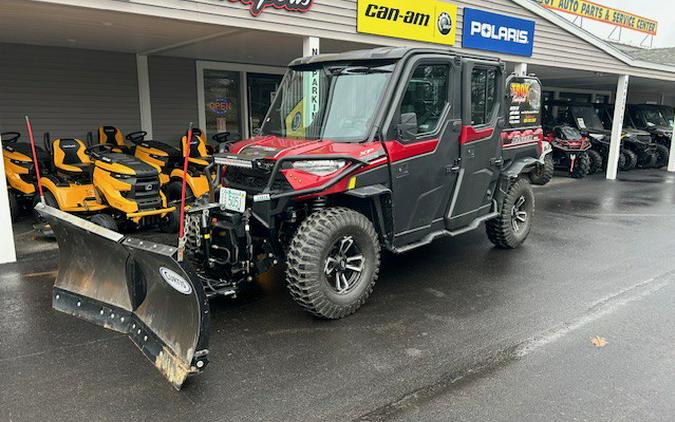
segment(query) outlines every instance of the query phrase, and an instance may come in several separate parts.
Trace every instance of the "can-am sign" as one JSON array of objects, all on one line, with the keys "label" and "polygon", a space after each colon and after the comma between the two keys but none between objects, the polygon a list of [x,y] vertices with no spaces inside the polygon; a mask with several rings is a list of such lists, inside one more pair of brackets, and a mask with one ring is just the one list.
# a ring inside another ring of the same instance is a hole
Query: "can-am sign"
[{"label": "can-am sign", "polygon": [[306,12],[310,10],[313,4],[313,0],[228,0],[233,3],[241,3],[249,6],[250,11],[252,15],[257,17],[259,15],[268,7],[285,10],[293,12]]},{"label": "can-am sign", "polygon": [[457,25],[457,5],[445,1],[428,0],[358,0],[357,15],[357,32],[362,33],[449,45],[454,45]]},{"label": "can-am sign", "polygon": [[535,22],[528,20],[483,11],[478,9],[464,8],[463,47],[529,57],[532,55],[535,30]]}]

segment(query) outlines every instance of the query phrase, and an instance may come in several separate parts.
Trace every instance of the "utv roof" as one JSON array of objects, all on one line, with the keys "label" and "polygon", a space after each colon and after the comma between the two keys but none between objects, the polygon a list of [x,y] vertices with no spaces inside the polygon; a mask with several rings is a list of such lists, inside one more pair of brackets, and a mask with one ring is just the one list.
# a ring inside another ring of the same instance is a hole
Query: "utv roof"
[{"label": "utv roof", "polygon": [[501,62],[500,58],[464,54],[450,49],[436,48],[402,47],[380,47],[375,49],[357,50],[343,53],[331,54],[323,54],[299,58],[290,62],[289,67],[326,63],[337,62],[370,61],[387,60],[399,60],[414,54],[439,54],[451,56],[468,57],[477,59],[497,62]]}]

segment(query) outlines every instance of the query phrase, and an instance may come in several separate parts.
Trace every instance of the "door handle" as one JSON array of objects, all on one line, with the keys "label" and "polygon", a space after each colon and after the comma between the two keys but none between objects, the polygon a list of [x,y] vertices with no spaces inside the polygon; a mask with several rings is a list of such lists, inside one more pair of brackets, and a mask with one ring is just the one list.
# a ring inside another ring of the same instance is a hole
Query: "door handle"
[{"label": "door handle", "polygon": [[504,162],[503,158],[499,157],[495,158],[492,158],[490,161],[490,165],[493,166],[500,167],[502,166]]}]

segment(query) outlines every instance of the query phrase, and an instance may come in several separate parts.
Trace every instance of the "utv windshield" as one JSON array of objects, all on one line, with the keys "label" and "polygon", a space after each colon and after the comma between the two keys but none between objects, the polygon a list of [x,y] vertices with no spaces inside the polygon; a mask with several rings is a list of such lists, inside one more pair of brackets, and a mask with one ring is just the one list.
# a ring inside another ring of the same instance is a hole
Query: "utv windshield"
[{"label": "utv windshield", "polygon": [[327,139],[346,142],[359,142],[367,139],[380,106],[385,88],[394,68],[393,64],[370,66],[338,65],[332,64],[315,70],[290,70],[286,75],[260,130],[260,135],[271,135],[302,140]]},{"label": "utv windshield", "polygon": [[571,111],[580,130],[586,129],[604,130],[603,122],[602,122],[593,106],[589,105],[590,106],[575,106],[571,107]]},{"label": "utv windshield", "polygon": [[642,107],[631,109],[631,116],[638,126],[643,128],[661,126],[668,126],[668,123],[664,117],[661,113],[658,108],[652,107]]},{"label": "utv windshield", "polygon": [[675,123],[675,111],[672,107],[668,107],[664,106],[665,107],[660,107],[661,112],[664,118],[668,123],[668,126],[672,129]]}]

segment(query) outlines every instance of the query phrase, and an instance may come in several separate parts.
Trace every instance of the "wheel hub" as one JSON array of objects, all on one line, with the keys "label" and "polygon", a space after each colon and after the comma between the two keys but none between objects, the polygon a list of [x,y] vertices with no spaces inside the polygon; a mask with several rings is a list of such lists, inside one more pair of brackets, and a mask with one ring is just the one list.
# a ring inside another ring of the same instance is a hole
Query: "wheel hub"
[{"label": "wheel hub", "polygon": [[528,218],[528,214],[525,209],[526,201],[525,195],[521,195],[515,202],[513,208],[512,206],[511,215],[512,227],[515,232],[520,232],[527,222]]},{"label": "wheel hub", "polygon": [[335,242],[326,258],[324,268],[324,273],[329,286],[333,290],[339,294],[345,294],[351,291],[357,285],[361,278],[364,266],[365,259],[358,244],[354,240],[352,236],[343,236]]}]

